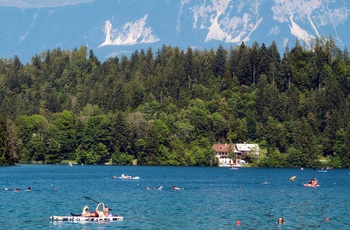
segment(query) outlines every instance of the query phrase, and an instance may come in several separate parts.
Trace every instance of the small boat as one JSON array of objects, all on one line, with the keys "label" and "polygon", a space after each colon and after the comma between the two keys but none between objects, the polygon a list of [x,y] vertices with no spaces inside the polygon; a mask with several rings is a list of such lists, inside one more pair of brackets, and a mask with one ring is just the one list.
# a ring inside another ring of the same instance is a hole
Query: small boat
[{"label": "small boat", "polygon": [[231,165],[233,166],[229,169],[236,170],[240,169],[235,166],[236,165]]},{"label": "small boat", "polygon": [[296,178],[296,176],[293,176],[288,179],[290,180],[295,180]]},{"label": "small boat", "polygon": [[318,172],[324,173],[328,171],[323,168],[322,167],[319,171],[318,169]]},{"label": "small boat", "polygon": [[118,177],[119,176],[112,176],[113,179],[119,179],[117,178],[122,179],[130,179],[137,180],[141,178],[138,176],[133,177],[131,176],[122,174],[122,175]]},{"label": "small boat", "polygon": [[120,216],[100,217],[93,217],[75,216],[50,216],[50,220],[53,221],[63,221],[80,222],[86,222],[103,221],[122,221],[124,217]]},{"label": "small boat", "polygon": [[315,185],[309,184],[303,184],[305,188],[306,187],[319,187],[320,185],[319,184]]}]

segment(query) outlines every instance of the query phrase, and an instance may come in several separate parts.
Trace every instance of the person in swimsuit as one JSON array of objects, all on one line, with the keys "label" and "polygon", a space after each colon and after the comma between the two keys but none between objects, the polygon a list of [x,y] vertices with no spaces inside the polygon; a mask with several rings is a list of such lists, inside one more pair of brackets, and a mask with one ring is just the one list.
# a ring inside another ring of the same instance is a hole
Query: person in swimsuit
[{"label": "person in swimsuit", "polygon": [[[98,215],[98,217],[108,217],[109,215],[109,213],[110,209],[103,204],[105,203],[99,203],[96,208],[96,212]],[[99,210],[100,205],[102,205],[102,211]]]},{"label": "person in swimsuit", "polygon": [[89,211],[89,207],[88,206],[84,206],[83,211],[81,215],[82,216],[86,217],[90,217],[91,216]]}]

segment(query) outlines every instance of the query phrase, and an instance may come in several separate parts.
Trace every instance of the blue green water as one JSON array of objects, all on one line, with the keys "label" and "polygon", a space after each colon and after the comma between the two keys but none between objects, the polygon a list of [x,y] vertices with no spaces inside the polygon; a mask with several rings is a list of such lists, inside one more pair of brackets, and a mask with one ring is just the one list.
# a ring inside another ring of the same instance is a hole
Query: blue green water
[{"label": "blue green water", "polygon": [[[232,170],[228,168],[208,167],[97,166],[37,165],[19,165],[12,167],[0,167],[0,177],[1,213],[0,223],[1,229],[350,229],[350,170],[342,169],[331,170],[326,173],[318,173],[318,170],[247,168]],[[112,213],[123,216],[124,220],[120,222],[88,223],[50,222],[49,217],[53,215],[70,215],[70,212],[80,213],[84,205],[88,205],[92,211],[97,204],[83,197],[84,195],[101,202],[112,208]],[[317,188],[307,188],[302,186],[313,176],[317,178],[321,186]],[[122,174],[136,176],[140,176],[140,180],[124,180],[111,178]],[[276,223],[278,217],[282,217],[286,220],[282,226]],[[163,186],[162,190],[146,190],[147,185],[153,188]],[[170,190],[173,185],[184,189],[177,191]],[[292,176],[298,176],[294,182],[287,179]],[[28,186],[32,187],[32,191],[25,192]],[[12,191],[17,187],[19,192]],[[10,191],[5,191],[6,186]],[[235,224],[240,220],[240,225]]]}]

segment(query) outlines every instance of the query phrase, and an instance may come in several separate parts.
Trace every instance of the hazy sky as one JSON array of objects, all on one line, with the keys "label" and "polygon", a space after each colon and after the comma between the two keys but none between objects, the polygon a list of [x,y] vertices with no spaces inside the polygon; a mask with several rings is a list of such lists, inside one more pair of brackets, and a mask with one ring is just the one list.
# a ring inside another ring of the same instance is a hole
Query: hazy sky
[{"label": "hazy sky", "polygon": [[82,3],[89,3],[94,1],[96,0],[0,0],[0,7],[6,6],[11,7],[15,7],[23,9],[26,8],[46,8],[62,6],[69,5],[74,5]]}]

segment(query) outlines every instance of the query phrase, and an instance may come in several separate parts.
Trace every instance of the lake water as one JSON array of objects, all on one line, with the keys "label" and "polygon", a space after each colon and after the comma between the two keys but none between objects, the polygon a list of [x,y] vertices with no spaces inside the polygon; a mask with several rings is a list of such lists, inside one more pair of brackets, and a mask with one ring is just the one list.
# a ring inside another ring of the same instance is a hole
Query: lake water
[{"label": "lake water", "polygon": [[[208,167],[105,166],[30,165],[20,165],[11,167],[0,167],[1,209],[0,228],[5,229],[191,229],[350,229],[350,170],[342,169],[331,170],[326,173],[319,173],[317,169],[287,169],[243,168],[232,170],[228,168]],[[123,221],[113,222],[74,223],[70,222],[51,222],[48,218],[52,215],[68,215],[81,212],[84,205],[88,205],[92,211],[97,203],[82,197],[87,196],[112,208],[112,213],[125,217]],[[317,188],[307,188],[302,185],[314,176],[317,178],[321,186]],[[136,176],[140,176],[140,180],[124,180],[111,178],[122,174]],[[276,223],[278,217],[283,217],[285,222],[282,226]],[[163,190],[146,190],[147,185],[153,188],[163,186]],[[177,191],[170,190],[173,185],[184,189]],[[293,182],[287,179],[292,176],[298,177]],[[32,187],[32,191],[26,192],[28,186]],[[20,192],[13,192],[14,188],[19,188]]]}]

